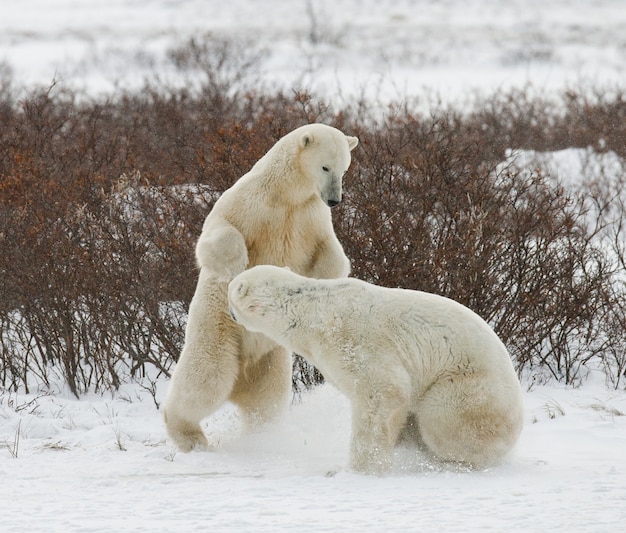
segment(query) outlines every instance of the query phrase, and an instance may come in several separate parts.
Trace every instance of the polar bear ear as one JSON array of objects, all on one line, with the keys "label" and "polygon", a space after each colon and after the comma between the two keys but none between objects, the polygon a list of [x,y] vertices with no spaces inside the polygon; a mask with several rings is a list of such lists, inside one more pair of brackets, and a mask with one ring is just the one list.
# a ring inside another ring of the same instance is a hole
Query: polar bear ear
[{"label": "polar bear ear", "polygon": [[264,306],[260,299],[255,299],[248,303],[248,304],[246,308],[247,312],[248,312],[255,315],[263,315],[264,310]]},{"label": "polar bear ear", "polygon": [[358,145],[359,141],[357,137],[351,136],[346,136],[346,138],[348,142],[349,150],[351,151]]},{"label": "polar bear ear", "polygon": [[305,148],[310,145],[313,144],[314,140],[314,136],[309,132],[302,134],[300,141],[301,148]]}]

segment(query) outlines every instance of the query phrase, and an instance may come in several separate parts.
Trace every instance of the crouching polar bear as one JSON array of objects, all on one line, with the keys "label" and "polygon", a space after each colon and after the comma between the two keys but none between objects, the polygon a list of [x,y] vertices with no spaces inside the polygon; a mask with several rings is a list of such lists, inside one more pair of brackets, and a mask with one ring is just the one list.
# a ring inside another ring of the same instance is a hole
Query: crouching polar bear
[{"label": "crouching polar bear", "polygon": [[259,264],[285,265],[304,275],[315,278],[343,277],[349,273],[349,262],[334,232],[329,208],[340,202],[342,193],[342,179],[351,162],[351,152],[358,144],[358,138],[345,135],[337,129],[320,124],[311,124],[297,129],[281,138],[252,168],[218,199],[205,221],[196,249],[196,256],[200,271],[196,290],[190,305],[183,350],[174,371],[163,409],[163,415],[168,435],[181,450],[188,451],[196,447],[207,447],[208,443],[199,423],[229,399],[238,407],[246,423],[254,424],[274,417],[288,405],[291,388],[291,353],[262,334],[248,332],[232,321],[228,312],[227,283],[248,266]]},{"label": "crouching polar bear", "polygon": [[441,296],[411,290],[382,288],[356,279],[324,280],[308,279],[286,269],[273,266],[256,266],[232,279],[228,291],[230,310],[234,320],[250,331],[262,333],[310,361],[352,401],[351,467],[359,472],[382,474],[391,467],[394,447],[403,429],[437,459],[463,463],[473,468],[484,468],[497,462],[514,447],[522,428],[524,415],[521,388],[506,348],[488,325],[477,315],[459,303]]}]

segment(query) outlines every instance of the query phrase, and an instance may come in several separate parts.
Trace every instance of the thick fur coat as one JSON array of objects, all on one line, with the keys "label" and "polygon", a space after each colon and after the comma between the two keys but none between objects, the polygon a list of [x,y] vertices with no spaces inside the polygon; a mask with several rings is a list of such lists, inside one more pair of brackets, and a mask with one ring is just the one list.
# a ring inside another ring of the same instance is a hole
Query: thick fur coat
[{"label": "thick fur coat", "polygon": [[232,318],[252,332],[262,332],[274,341],[303,356],[314,365],[352,401],[351,467],[358,471],[375,474],[385,473],[391,466],[394,448],[401,435],[414,441],[438,460],[460,462],[474,468],[484,468],[501,460],[514,446],[522,429],[524,415],[521,387],[506,348],[493,331],[478,315],[455,301],[425,292],[378,287],[356,279],[324,280],[308,279],[286,269],[270,266],[258,266],[240,274],[229,284],[229,302]]},{"label": "thick fur coat", "polygon": [[196,247],[196,256],[200,270],[197,288],[190,306],[184,347],[174,372],[163,409],[167,433],[182,451],[209,445],[199,423],[229,399],[238,406],[245,421],[253,424],[273,418],[288,405],[291,386],[291,355],[286,349],[262,334],[249,332],[232,320],[228,312],[227,287],[229,281],[246,268],[259,264],[287,266],[305,276],[316,278],[334,278],[348,276],[349,262],[334,232],[330,211],[341,199],[343,177],[351,162],[351,152],[358,143],[357,138],[344,135],[340,130],[320,124],[311,124],[297,129],[280,139],[254,167],[221,196],[207,217]]}]

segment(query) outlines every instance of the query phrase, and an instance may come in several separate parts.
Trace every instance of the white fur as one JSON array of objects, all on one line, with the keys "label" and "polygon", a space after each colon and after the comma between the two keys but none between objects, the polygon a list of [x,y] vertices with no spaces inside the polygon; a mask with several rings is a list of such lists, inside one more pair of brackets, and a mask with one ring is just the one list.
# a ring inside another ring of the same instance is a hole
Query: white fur
[{"label": "white fur", "polygon": [[200,271],[196,292],[190,305],[184,348],[173,374],[163,413],[168,434],[182,451],[208,445],[199,423],[228,400],[237,404],[248,423],[274,418],[288,403],[291,385],[291,355],[287,350],[261,334],[249,333],[230,319],[227,302],[227,283],[246,268],[260,263],[287,266],[303,275],[322,278],[343,277],[349,273],[349,262],[334,232],[329,207],[341,200],[342,178],[351,161],[350,152],[359,141],[327,125],[311,124],[297,129],[280,139],[253,168],[220,197],[207,217],[196,247],[196,255]]},{"label": "white fur", "polygon": [[394,447],[400,436],[413,439],[438,460],[461,462],[477,469],[492,465],[509,452],[517,440],[523,425],[523,409],[521,388],[506,348],[487,324],[475,313],[453,300],[424,292],[379,287],[356,279],[324,280],[308,279],[288,270],[271,266],[257,266],[236,277],[229,285],[229,305],[234,318],[251,332],[260,332],[309,360],[352,401],[353,413],[351,465],[357,471],[378,474],[387,471],[391,465]]}]

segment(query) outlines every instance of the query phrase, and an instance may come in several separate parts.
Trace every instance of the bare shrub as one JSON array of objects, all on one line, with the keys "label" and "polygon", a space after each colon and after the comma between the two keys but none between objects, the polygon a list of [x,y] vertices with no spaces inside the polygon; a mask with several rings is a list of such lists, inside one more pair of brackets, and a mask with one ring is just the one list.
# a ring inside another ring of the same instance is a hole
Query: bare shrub
[{"label": "bare shrub", "polygon": [[462,128],[462,117],[447,111],[430,118],[396,117],[381,130],[363,136],[354,177],[347,179],[348,191],[340,227],[341,239],[353,261],[353,275],[377,284],[424,290],[448,296],[466,305],[490,322],[509,348],[520,372],[541,367],[566,384],[579,382],[581,366],[603,348],[597,344],[605,287],[611,284],[612,265],[586,225],[586,206],[580,197],[557,184],[539,169],[532,172],[496,164],[488,156],[500,150]]},{"label": "bare shrub", "polygon": [[606,167],[598,168],[597,162],[590,162],[592,168],[582,186],[586,201],[590,207],[590,218],[597,231],[601,245],[608,260],[612,262],[615,275],[604,287],[604,298],[603,313],[596,317],[600,329],[596,342],[599,347],[598,356],[604,366],[607,379],[615,388],[620,387],[626,377],[626,161],[622,159],[618,162],[614,160]]},{"label": "bare shrub", "polygon": [[[333,125],[361,138],[345,183],[345,200],[333,213],[337,232],[353,265],[353,275],[384,286],[418,289],[449,296],[470,307],[492,324],[509,349],[519,372],[579,384],[590,364],[601,364],[614,387],[622,386],[626,369],[626,280],[624,171],[581,188],[564,187],[540,163],[528,169],[505,163],[508,148],[552,150],[573,146],[593,146],[623,154],[623,93],[565,94],[561,101],[550,101],[527,90],[496,93],[489,99],[479,99],[470,113],[434,106],[428,116],[415,111],[405,102],[390,106],[385,116],[375,115],[364,102],[340,110],[306,92],[287,93],[255,91],[244,69],[254,70],[256,58],[224,42],[205,37],[171,52],[175,67],[189,70],[191,84],[181,88],[154,81],[135,94],[126,92],[106,101],[94,101],[56,86],[30,92],[17,104],[10,81],[0,82],[0,300],[0,384],[15,390],[62,379],[75,395],[89,389],[114,388],[134,376],[168,374],[182,347],[186,310],[198,279],[192,251],[203,221],[217,197],[256,162],[282,136],[301,124],[318,121]],[[302,359],[295,356],[293,382],[296,391],[321,381],[322,376]]]},{"label": "bare shrub", "polygon": [[592,147],[600,151],[613,150],[622,157],[626,156],[626,96],[623,88],[573,88],[564,92],[560,97],[548,97],[528,86],[524,88],[497,92],[487,98],[478,98],[465,124],[475,128],[492,144],[503,148],[532,149],[544,151],[558,150],[570,147]]}]

